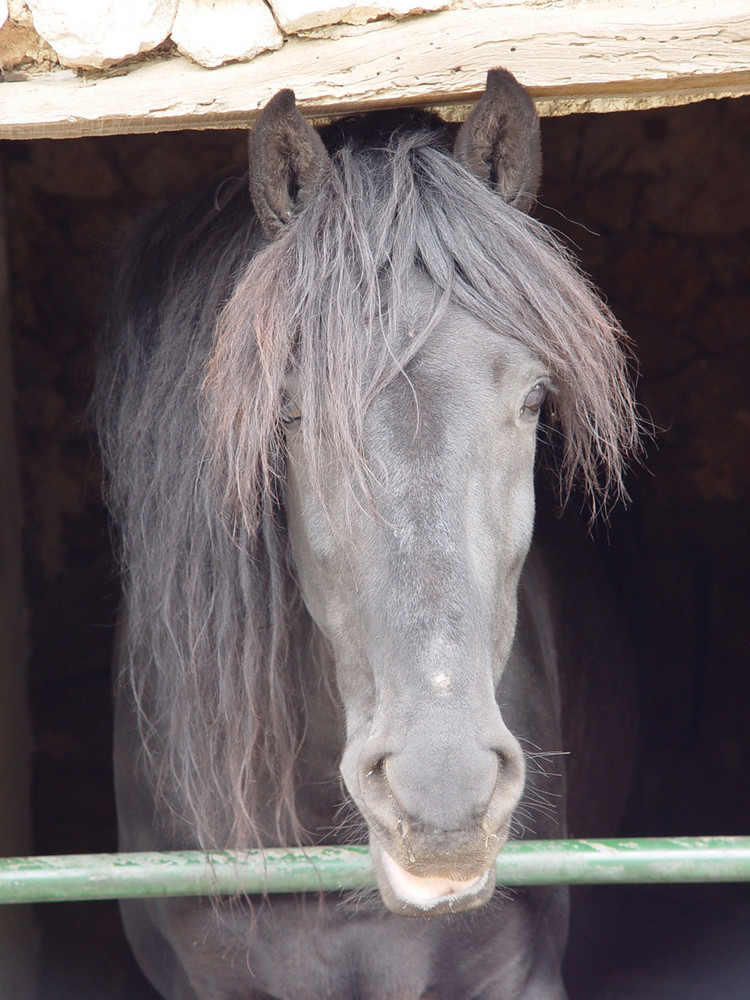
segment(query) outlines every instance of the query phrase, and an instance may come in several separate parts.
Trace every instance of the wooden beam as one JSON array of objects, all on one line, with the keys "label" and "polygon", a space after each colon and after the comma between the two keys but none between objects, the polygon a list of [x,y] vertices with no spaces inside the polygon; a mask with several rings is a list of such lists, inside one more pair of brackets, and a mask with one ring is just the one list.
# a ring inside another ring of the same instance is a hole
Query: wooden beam
[{"label": "wooden beam", "polygon": [[125,73],[78,77],[70,71],[0,85],[0,138],[63,137],[170,130],[239,127],[251,123],[258,111],[279,88],[293,86],[303,111],[312,118],[396,105],[440,105],[458,116],[481,93],[487,68],[500,65],[510,68],[535,96],[542,114],[638,109],[750,93],[750,5],[747,0],[525,0],[507,0],[501,6],[446,11],[387,23],[379,22],[331,39],[291,38],[276,52],[263,54],[251,62],[207,70],[181,58],[149,61]]}]

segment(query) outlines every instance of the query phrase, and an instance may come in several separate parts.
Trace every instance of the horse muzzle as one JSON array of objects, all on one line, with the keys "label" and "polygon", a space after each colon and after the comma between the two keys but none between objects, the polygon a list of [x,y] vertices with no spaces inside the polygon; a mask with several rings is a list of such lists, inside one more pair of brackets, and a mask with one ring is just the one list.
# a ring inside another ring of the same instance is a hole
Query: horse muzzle
[{"label": "horse muzzle", "polygon": [[[425,733],[396,753],[378,753],[371,741],[359,756],[356,781],[347,783],[369,828],[371,854],[382,899],[389,910],[400,915],[417,916],[455,913],[485,905],[494,890],[496,857],[508,835],[512,815],[523,791],[525,775],[523,755],[518,743],[505,728],[501,738],[489,743],[465,738],[436,747]],[[345,756],[341,767],[346,781],[347,761]]]}]

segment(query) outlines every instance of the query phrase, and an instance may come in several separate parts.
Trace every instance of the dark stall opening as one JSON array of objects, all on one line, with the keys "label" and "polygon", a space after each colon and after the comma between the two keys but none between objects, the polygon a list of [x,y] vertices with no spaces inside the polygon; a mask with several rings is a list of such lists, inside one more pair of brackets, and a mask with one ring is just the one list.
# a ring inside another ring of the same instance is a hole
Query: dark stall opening
[{"label": "dark stall opening", "polygon": [[[631,504],[598,529],[640,659],[641,757],[624,836],[750,834],[750,699],[748,595],[750,459],[750,98],[662,110],[548,119],[542,122],[546,169],[538,216],[566,237],[632,338],[639,363],[639,397],[657,429],[643,467],[630,477]],[[32,778],[34,853],[109,852],[117,847],[111,773],[110,658],[119,591],[99,491],[98,465],[84,415],[92,378],[95,334],[113,246],[140,209],[193,187],[201,178],[244,160],[243,132],[203,132],[3,143],[17,434],[24,502],[24,576],[30,627],[30,698],[34,744]],[[743,886],[676,886],[588,890],[596,915],[582,929],[587,958],[571,958],[571,997],[631,1000],[746,996],[750,896]],[[35,909],[41,940],[39,1000],[146,997],[152,995],[129,958],[114,904],[69,904]]]}]

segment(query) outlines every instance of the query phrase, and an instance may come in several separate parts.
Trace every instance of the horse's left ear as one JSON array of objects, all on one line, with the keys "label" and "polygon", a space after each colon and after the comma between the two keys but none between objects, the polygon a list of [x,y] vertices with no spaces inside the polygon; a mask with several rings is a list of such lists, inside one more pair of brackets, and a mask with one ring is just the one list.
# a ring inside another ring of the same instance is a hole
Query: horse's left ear
[{"label": "horse's left ear", "polygon": [[466,167],[487,185],[497,190],[506,202],[526,212],[533,204],[538,189],[541,172],[541,146],[539,122],[534,104],[527,92],[506,69],[494,69],[488,73],[485,93],[460,129],[454,145],[454,156]]},{"label": "horse's left ear", "polygon": [[329,167],[329,157],[321,138],[296,108],[294,92],[288,88],[277,93],[261,112],[249,136],[249,182],[251,195],[256,212],[266,234],[273,237],[298,213],[317,191]]}]

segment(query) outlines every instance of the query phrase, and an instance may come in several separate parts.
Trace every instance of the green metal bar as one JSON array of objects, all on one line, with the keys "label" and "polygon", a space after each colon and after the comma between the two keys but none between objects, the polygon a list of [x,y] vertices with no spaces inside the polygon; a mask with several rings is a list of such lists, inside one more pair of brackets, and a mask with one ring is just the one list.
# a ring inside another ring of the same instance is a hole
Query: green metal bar
[{"label": "green metal bar", "polygon": [[[0,904],[126,898],[206,895],[217,894],[338,891],[375,887],[375,881],[367,847],[322,847],[318,848],[270,848],[260,852],[183,852],[56,856],[0,859]],[[497,883],[506,886],[557,884],[651,883],[660,882],[750,882],[750,837],[702,837],[688,838],[621,840],[520,841],[506,844],[497,861]]]}]

